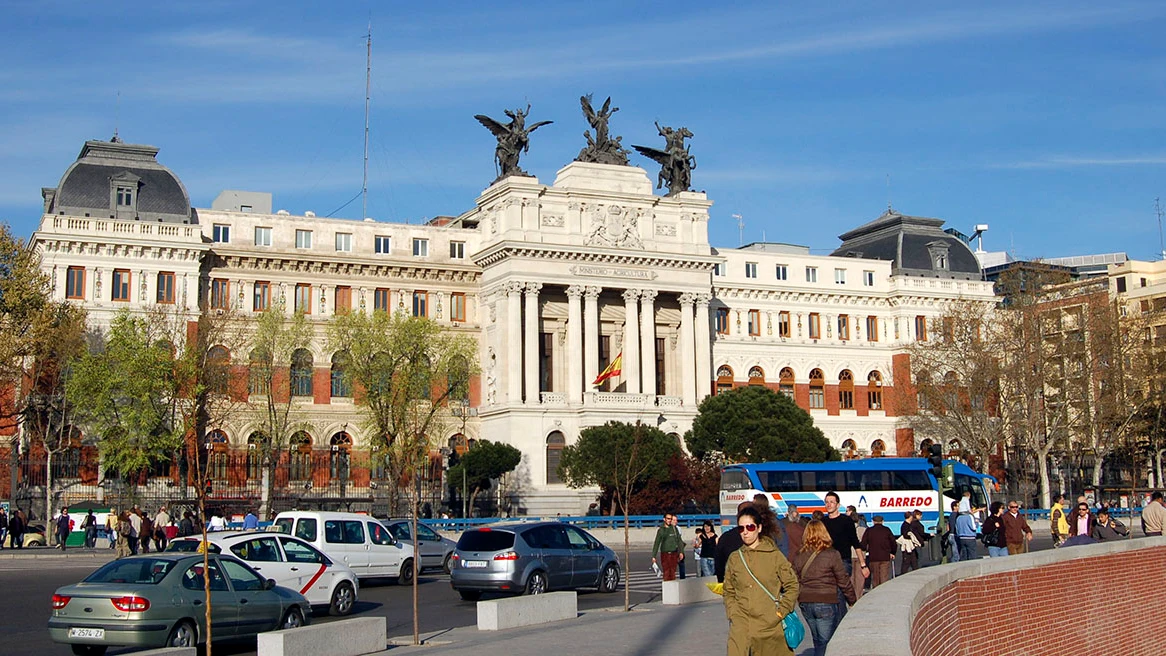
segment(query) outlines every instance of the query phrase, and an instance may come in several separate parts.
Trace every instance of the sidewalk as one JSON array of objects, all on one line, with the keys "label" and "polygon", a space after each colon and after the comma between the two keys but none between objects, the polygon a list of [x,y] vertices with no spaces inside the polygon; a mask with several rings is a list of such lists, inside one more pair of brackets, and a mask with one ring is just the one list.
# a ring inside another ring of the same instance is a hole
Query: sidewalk
[{"label": "sidewalk", "polygon": [[63,552],[59,548],[41,547],[26,547],[22,549],[3,548],[0,552],[0,561],[9,560],[42,559],[73,559],[91,561],[98,563],[113,560],[116,554],[115,550],[107,548],[97,548],[90,550],[83,547],[70,548]]}]

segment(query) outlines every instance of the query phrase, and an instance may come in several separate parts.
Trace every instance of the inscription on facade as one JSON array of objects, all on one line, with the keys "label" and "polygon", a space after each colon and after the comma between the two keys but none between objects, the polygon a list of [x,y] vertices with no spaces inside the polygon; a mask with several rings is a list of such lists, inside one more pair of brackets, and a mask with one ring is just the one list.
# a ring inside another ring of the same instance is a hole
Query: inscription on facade
[{"label": "inscription on facade", "polygon": [[577,265],[570,268],[571,273],[581,276],[608,277],[647,280],[654,280],[658,275],[655,271],[584,265]]},{"label": "inscription on facade", "polygon": [[657,224],[655,227],[655,234],[659,236],[676,236],[676,228],[674,225],[664,224]]},{"label": "inscription on facade", "polygon": [[563,215],[549,214],[545,214],[541,216],[541,225],[551,227],[560,227],[564,226],[564,219]]}]

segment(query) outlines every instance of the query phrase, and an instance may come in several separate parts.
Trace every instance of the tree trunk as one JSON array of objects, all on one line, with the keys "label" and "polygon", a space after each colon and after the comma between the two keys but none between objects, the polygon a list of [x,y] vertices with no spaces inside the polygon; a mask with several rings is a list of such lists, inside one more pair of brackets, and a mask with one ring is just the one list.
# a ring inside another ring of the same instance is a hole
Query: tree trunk
[{"label": "tree trunk", "polygon": [[1092,470],[1092,486],[1096,495],[1100,485],[1102,473],[1102,469],[1104,462],[1104,458],[1100,456],[1096,456]]},{"label": "tree trunk", "polygon": [[1051,507],[1051,498],[1050,481],[1048,469],[1048,458],[1049,448],[1044,448],[1038,453],[1037,464],[1039,471],[1039,491],[1041,498],[1042,508],[1047,508]]},{"label": "tree trunk", "polygon": [[261,478],[261,496],[259,510],[259,517],[265,520],[270,517],[270,501],[273,475],[274,463],[270,462],[263,467]]},{"label": "tree trunk", "polygon": [[53,451],[46,448],[45,494],[46,511],[45,515],[46,543],[50,546],[56,545],[56,536],[57,532],[51,522],[52,514],[53,488],[53,473],[52,469]]}]

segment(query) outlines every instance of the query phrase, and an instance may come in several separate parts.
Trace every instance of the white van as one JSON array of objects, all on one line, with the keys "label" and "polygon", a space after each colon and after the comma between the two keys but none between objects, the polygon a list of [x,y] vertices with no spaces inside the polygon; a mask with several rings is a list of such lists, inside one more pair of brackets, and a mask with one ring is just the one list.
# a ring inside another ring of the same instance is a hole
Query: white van
[{"label": "white van", "polygon": [[392,577],[402,584],[410,584],[414,575],[414,553],[412,545],[395,539],[384,525],[372,516],[342,512],[304,511],[289,511],[278,514],[274,522],[273,530],[297,537],[311,544],[335,560],[342,562],[354,571],[358,578]]}]

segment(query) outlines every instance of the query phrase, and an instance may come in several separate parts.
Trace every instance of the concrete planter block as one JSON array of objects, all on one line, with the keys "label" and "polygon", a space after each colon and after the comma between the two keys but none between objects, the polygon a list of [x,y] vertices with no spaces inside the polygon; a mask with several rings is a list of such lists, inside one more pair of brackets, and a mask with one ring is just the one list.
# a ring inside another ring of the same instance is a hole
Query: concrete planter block
[{"label": "concrete planter block", "polygon": [[662,581],[662,604],[667,605],[682,605],[710,601],[719,601],[723,598],[711,591],[706,584],[716,582],[716,576],[710,577],[688,577],[682,580]]},{"label": "concrete planter block", "polygon": [[554,592],[529,596],[513,597],[477,602],[478,629],[482,631],[494,631],[571,619],[578,617],[576,592]]},{"label": "concrete planter block", "polygon": [[345,620],[259,634],[257,640],[257,656],[286,656],[306,654],[327,654],[331,656],[358,656],[384,651],[387,646],[387,618],[370,617]]}]

